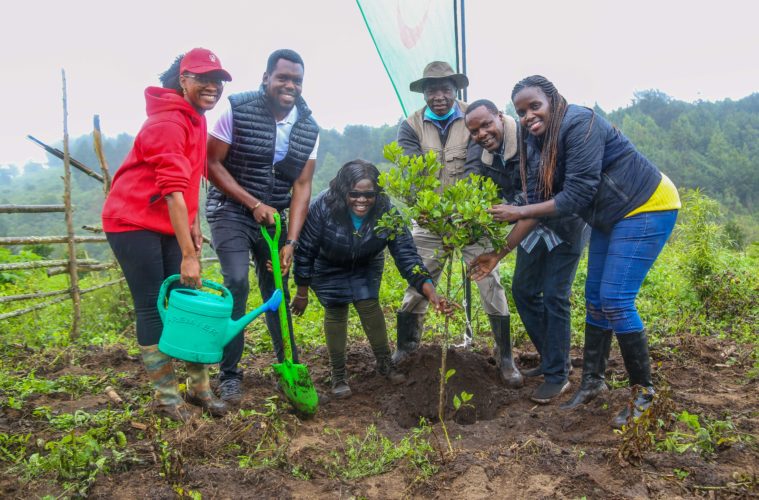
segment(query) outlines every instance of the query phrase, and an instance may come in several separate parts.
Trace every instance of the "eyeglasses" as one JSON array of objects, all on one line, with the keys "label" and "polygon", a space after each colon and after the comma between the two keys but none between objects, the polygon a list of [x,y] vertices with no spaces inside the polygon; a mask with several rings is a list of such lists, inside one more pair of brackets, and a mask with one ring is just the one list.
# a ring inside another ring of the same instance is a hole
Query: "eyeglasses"
[{"label": "eyeglasses", "polygon": [[375,199],[378,193],[375,191],[349,191],[348,196],[352,199],[357,199],[361,198],[370,199]]},{"label": "eyeglasses", "polygon": [[211,85],[209,84],[217,85],[223,87],[225,82],[221,79],[208,76],[209,75],[200,74],[184,73],[184,76],[191,78],[195,80],[202,85]]}]

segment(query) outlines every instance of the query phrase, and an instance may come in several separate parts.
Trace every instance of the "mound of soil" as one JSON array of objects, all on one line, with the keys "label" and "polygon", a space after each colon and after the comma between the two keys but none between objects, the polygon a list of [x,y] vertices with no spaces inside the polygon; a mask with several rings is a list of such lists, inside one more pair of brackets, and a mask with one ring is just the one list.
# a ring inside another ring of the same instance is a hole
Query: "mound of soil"
[{"label": "mound of soil", "polygon": [[[450,348],[447,353],[446,370],[455,369],[455,373],[446,383],[445,419],[452,419],[461,425],[470,425],[482,420],[490,420],[496,417],[498,410],[516,396],[516,392],[508,389],[499,381],[494,359],[475,352]],[[407,382],[399,386],[380,403],[384,414],[392,418],[403,428],[409,428],[418,425],[421,417],[433,422],[438,420],[438,410],[441,357],[442,353],[440,346],[423,346],[400,368],[407,374]],[[471,394],[472,399],[457,410],[454,407],[454,395],[460,398],[463,392]]]}]

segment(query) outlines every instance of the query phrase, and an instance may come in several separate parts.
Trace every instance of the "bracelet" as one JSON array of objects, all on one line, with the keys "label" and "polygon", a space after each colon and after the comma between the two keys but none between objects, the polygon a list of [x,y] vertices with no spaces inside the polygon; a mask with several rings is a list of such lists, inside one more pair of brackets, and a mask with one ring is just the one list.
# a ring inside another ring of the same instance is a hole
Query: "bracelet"
[{"label": "bracelet", "polygon": [[255,211],[258,207],[262,205],[262,201],[259,200],[258,203],[257,203],[252,207],[251,212]]},{"label": "bracelet", "polygon": [[511,253],[513,250],[514,249],[509,246],[509,243],[507,239],[505,242],[505,248],[507,251],[507,253]]},{"label": "bracelet", "polygon": [[296,294],[295,297],[297,299],[308,299],[308,295],[304,296],[301,296]]}]

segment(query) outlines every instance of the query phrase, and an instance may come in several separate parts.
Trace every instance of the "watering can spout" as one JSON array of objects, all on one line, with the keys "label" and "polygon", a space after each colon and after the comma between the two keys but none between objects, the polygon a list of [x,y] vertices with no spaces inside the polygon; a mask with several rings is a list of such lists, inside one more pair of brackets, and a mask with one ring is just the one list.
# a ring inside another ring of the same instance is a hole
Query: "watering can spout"
[{"label": "watering can spout", "polygon": [[260,315],[265,312],[270,311],[277,311],[278,308],[283,298],[281,290],[276,289],[270,298],[262,305],[237,320],[230,320],[224,341],[224,345],[226,345],[250,323]]}]

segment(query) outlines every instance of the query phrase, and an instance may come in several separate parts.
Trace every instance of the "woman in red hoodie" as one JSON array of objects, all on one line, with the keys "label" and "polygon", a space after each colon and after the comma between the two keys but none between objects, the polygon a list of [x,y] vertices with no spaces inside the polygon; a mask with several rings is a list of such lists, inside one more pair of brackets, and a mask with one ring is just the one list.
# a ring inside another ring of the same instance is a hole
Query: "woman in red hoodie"
[{"label": "woman in red hoodie", "polygon": [[[162,87],[148,87],[145,91],[147,118],[136,138],[132,149],[114,177],[112,187],[102,212],[103,227],[111,247],[122,268],[133,298],[137,320],[136,328],[143,361],[155,391],[154,409],[161,414],[184,421],[194,413],[179,395],[172,359],[159,351],[157,347],[163,326],[156,307],[158,292],[164,278],[180,273],[182,285],[198,288],[201,284],[200,252],[202,243],[198,213],[200,178],[206,175],[206,121],[204,113],[214,107],[221,97],[224,81],[231,81],[231,75],[223,69],[217,56],[207,49],[195,48],[177,59],[160,77]],[[187,401],[205,409],[213,415],[223,415],[227,410],[225,403],[215,397],[210,389],[207,366],[188,362]]]}]

